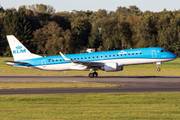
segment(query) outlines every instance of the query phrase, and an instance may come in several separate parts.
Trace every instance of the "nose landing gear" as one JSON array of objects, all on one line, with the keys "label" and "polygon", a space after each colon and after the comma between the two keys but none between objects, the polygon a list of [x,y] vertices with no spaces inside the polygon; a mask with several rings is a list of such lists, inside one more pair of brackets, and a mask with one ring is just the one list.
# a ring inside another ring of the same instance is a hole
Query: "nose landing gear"
[{"label": "nose landing gear", "polygon": [[158,62],[156,63],[157,67],[157,71],[158,71],[162,70],[160,69],[159,66],[161,63],[162,62]]},{"label": "nose landing gear", "polygon": [[160,71],[162,69],[158,68],[157,67],[157,71]]}]

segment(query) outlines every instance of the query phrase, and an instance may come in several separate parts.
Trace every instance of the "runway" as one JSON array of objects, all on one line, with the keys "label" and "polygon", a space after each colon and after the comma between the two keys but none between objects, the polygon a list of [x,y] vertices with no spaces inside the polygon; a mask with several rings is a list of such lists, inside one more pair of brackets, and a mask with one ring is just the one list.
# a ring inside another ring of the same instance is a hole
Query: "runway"
[{"label": "runway", "polygon": [[175,77],[167,76],[169,77],[155,76],[101,76],[97,78],[89,78],[86,76],[0,76],[0,82],[88,82],[97,83],[118,84],[122,84],[126,86],[121,87],[117,87],[89,88],[62,88],[42,89],[1,89],[0,91],[0,95],[17,94],[57,94],[59,93],[63,94],[68,93],[110,93],[139,92],[180,92],[180,77]]}]

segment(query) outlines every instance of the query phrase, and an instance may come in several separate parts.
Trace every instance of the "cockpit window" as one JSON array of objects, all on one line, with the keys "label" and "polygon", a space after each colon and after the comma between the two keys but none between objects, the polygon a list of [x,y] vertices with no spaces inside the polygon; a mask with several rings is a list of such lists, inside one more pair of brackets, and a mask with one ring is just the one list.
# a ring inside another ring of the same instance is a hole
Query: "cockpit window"
[{"label": "cockpit window", "polygon": [[169,52],[166,50],[161,50],[161,53],[165,52]]},{"label": "cockpit window", "polygon": [[169,52],[166,50],[161,50],[161,54],[163,52]]}]

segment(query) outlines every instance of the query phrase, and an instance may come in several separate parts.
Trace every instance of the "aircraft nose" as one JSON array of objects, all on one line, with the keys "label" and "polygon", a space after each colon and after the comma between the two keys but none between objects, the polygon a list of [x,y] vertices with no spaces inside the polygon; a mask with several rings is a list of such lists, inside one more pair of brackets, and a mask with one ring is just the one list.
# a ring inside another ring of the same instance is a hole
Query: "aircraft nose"
[{"label": "aircraft nose", "polygon": [[176,55],[171,53],[171,58],[173,59],[177,59],[177,56]]}]

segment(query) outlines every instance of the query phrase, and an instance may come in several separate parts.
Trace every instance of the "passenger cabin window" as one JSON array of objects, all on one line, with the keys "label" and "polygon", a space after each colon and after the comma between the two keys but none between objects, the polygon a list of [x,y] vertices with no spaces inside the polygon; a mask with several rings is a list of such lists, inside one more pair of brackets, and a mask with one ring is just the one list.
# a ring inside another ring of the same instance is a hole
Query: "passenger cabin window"
[{"label": "passenger cabin window", "polygon": [[111,57],[111,55],[108,56]]},{"label": "passenger cabin window", "polygon": [[134,55],[134,53],[131,54]]},{"label": "passenger cabin window", "polygon": [[97,57],[98,59],[98,56]]},{"label": "passenger cabin window", "polygon": [[112,56],[115,57],[115,55]]},{"label": "passenger cabin window", "polygon": [[76,60],[76,58],[73,59]]}]

